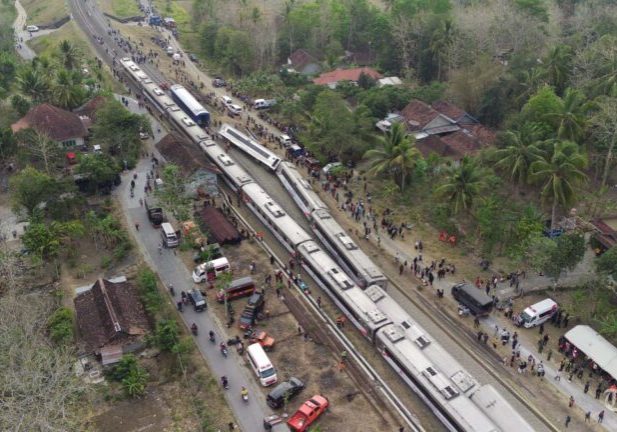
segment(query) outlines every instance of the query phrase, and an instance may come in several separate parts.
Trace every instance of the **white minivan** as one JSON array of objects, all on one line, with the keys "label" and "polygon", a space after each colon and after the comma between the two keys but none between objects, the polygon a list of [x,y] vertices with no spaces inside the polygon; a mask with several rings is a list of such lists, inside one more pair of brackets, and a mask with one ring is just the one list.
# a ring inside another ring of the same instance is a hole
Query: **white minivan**
[{"label": "white minivan", "polygon": [[175,230],[173,229],[172,225],[168,222],[163,222],[161,225],[161,234],[163,245],[168,248],[178,247],[179,243],[179,240]]},{"label": "white minivan", "polygon": [[518,324],[527,328],[535,327],[544,323],[547,321],[558,311],[559,307],[557,303],[551,299],[548,298],[526,308],[518,317]]},{"label": "white minivan", "polygon": [[199,283],[207,281],[211,281],[215,279],[222,273],[230,271],[230,266],[228,261],[226,257],[222,257],[217,259],[203,263],[195,267],[192,278],[195,283]]},{"label": "white minivan", "polygon": [[258,378],[262,386],[266,387],[276,383],[277,379],[276,371],[261,345],[259,343],[255,343],[247,347],[247,357],[252,369]]}]

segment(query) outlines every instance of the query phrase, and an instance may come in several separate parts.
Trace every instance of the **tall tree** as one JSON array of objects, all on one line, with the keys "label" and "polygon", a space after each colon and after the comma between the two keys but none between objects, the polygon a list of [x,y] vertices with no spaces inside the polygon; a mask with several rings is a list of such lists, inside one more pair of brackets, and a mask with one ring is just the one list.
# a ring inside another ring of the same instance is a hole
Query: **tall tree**
[{"label": "tall tree", "polygon": [[438,26],[433,32],[430,40],[429,49],[433,57],[437,63],[437,80],[440,81],[442,80],[443,65],[446,55],[453,43],[456,36],[456,29],[454,25],[453,20],[449,18],[445,18],[439,22]]},{"label": "tall tree", "polygon": [[68,70],[72,70],[76,68],[79,64],[80,58],[79,53],[77,49],[71,42],[67,40],[63,40],[59,46],[59,57],[62,64],[64,68]]},{"label": "tall tree", "polygon": [[466,156],[461,160],[459,164],[450,168],[444,183],[436,188],[435,192],[440,195],[448,199],[455,215],[462,210],[468,212],[472,207],[474,202],[486,185],[485,180],[485,172],[478,164],[476,160]]},{"label": "tall tree", "polygon": [[555,45],[550,50],[544,62],[549,82],[553,86],[554,86],[558,95],[562,95],[565,88],[568,82],[572,64],[573,53],[571,48],[566,45]]},{"label": "tall tree", "polygon": [[48,175],[37,170],[31,167],[26,167],[10,179],[11,197],[14,210],[17,212],[24,210],[28,216],[32,216],[36,208],[48,199],[53,198],[57,189],[57,185],[54,179]]},{"label": "tall tree", "polygon": [[63,155],[63,151],[57,142],[51,140],[46,134],[31,129],[27,129],[16,133],[17,141],[23,146],[25,156],[27,157],[29,162],[42,167],[47,174],[51,174],[56,171],[59,166],[61,166],[61,162]]},{"label": "tall tree", "polygon": [[503,140],[505,147],[496,151],[495,156],[497,161],[496,167],[501,169],[508,170],[512,179],[516,181],[520,186],[528,182],[529,170],[532,163],[542,157],[544,153],[540,146],[542,132],[537,124],[531,123],[526,123],[520,129],[506,131],[503,135]]},{"label": "tall tree", "polygon": [[74,78],[76,78],[76,74],[67,70],[59,70],[52,85],[52,94],[54,103],[62,108],[71,109],[78,107],[84,101],[84,92],[80,82]]},{"label": "tall tree", "polygon": [[558,110],[547,114],[545,116],[557,125],[557,135],[559,139],[570,140],[578,142],[583,136],[587,123],[587,118],[588,114],[592,108],[592,104],[588,102],[585,96],[580,91],[570,88],[566,89],[563,97],[560,101]]},{"label": "tall tree", "polygon": [[604,160],[604,165],[602,177],[602,186],[606,185],[610,169],[613,164],[615,146],[617,143],[617,97],[606,97],[599,99],[596,103],[597,112],[591,117],[590,122],[593,126],[591,130],[596,143],[595,147],[600,148],[605,155]]},{"label": "tall tree", "polygon": [[587,159],[580,152],[576,143],[569,141],[554,141],[553,146],[552,153],[532,163],[530,168],[531,174],[531,180],[542,185],[541,194],[544,201],[551,203],[551,228],[554,228],[555,224],[556,209],[558,205],[570,205],[576,200],[576,187],[587,180],[587,176],[583,171],[587,164]]},{"label": "tall tree", "polygon": [[30,97],[33,101],[38,102],[46,101],[49,94],[50,88],[49,81],[42,70],[31,67],[26,67],[17,75],[17,81],[22,93]]},{"label": "tall tree", "polygon": [[365,158],[369,159],[371,166],[368,173],[375,175],[382,174],[391,174],[397,182],[401,192],[403,192],[407,181],[415,168],[417,163],[422,157],[415,145],[415,138],[406,135],[405,129],[401,123],[394,123],[385,138],[381,138],[381,148],[368,150],[365,154]]}]

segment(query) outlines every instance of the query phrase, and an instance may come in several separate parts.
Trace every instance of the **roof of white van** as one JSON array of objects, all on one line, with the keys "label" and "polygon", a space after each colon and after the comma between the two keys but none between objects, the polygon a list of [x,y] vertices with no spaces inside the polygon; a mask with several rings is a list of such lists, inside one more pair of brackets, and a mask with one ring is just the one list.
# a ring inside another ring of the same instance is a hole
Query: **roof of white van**
[{"label": "roof of white van", "polygon": [[617,378],[617,348],[608,341],[591,327],[584,325],[577,325],[565,334],[565,337],[580,350],[593,360],[601,368],[608,373],[614,378]]},{"label": "roof of white van", "polygon": [[553,300],[549,298],[547,298],[526,308],[525,311],[529,311],[529,315],[533,315],[534,312],[538,311],[542,311],[549,310],[553,308],[557,309],[558,308],[558,304]]}]

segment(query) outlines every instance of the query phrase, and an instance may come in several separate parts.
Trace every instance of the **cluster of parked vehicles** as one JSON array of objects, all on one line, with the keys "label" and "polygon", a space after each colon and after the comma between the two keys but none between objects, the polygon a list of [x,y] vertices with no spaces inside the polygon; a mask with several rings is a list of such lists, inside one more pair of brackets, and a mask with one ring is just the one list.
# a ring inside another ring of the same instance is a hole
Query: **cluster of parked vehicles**
[{"label": "cluster of parked vehicles", "polygon": [[[321,236],[335,260],[253,180],[247,171],[238,165],[221,146],[183,112],[130,58],[123,58],[121,63],[133,83],[140,87],[145,97],[156,106],[217,165],[229,186],[244,198],[247,205],[289,252],[299,259],[302,266],[315,280],[397,373],[408,387],[422,398],[437,417],[451,430],[476,431],[534,431],[533,427],[490,385],[482,385],[449,353],[422,328],[386,291],[387,280],[376,265],[364,255],[354,242],[337,229],[332,216],[328,226],[323,228]],[[310,218],[315,220],[328,209],[305,183],[288,189]],[[247,152],[251,151],[256,159],[278,174],[286,168],[291,177],[292,167],[280,162],[273,164],[264,163],[271,157],[266,148],[253,141],[236,140],[235,145]],[[292,423],[294,416],[286,423],[294,430],[305,430],[307,422],[315,413],[322,413],[328,402],[314,397]],[[264,365],[258,365],[256,360],[254,369],[261,380]]]}]

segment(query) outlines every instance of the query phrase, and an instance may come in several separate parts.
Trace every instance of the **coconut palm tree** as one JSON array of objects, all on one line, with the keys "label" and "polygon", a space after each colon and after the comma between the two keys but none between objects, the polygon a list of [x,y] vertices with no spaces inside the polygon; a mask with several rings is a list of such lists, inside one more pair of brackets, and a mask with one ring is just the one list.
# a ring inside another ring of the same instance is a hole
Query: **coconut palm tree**
[{"label": "coconut palm tree", "polygon": [[556,209],[558,205],[569,205],[574,202],[576,195],[576,188],[578,184],[585,182],[587,178],[586,174],[582,171],[587,165],[587,158],[579,152],[578,145],[571,141],[561,141],[557,140],[553,142],[553,149],[552,153],[532,163],[530,169],[530,180],[543,185],[542,186],[541,194],[544,201],[551,202],[552,207],[551,214],[551,228],[554,228]]},{"label": "coconut palm tree", "polygon": [[558,95],[562,94],[569,79],[569,75],[571,70],[571,64],[573,56],[572,49],[566,45],[555,45],[550,51],[545,61],[545,65],[549,83],[554,86]]},{"label": "coconut palm tree", "polygon": [[430,42],[429,49],[433,57],[437,62],[437,80],[441,82],[442,74],[442,69],[445,52],[452,44],[454,40],[456,30],[453,21],[450,19],[444,19],[439,24],[432,34]]},{"label": "coconut palm tree", "polygon": [[380,148],[368,150],[365,154],[364,157],[370,160],[371,166],[368,173],[374,175],[378,175],[386,173],[392,175],[397,180],[401,192],[403,192],[408,178],[415,168],[418,161],[422,157],[415,145],[415,138],[406,135],[405,127],[400,123],[395,123],[385,137],[380,139],[381,143]]},{"label": "coconut palm tree", "polygon": [[529,174],[529,168],[532,163],[542,157],[544,153],[540,146],[542,132],[536,124],[528,123],[517,130],[511,130],[504,133],[503,140],[507,146],[494,152],[497,161],[495,166],[500,169],[504,169],[509,171],[511,178],[521,185],[527,182]]},{"label": "coconut palm tree", "polygon": [[58,70],[55,81],[52,88],[53,99],[55,104],[63,108],[71,109],[77,107],[82,101],[83,95],[82,88],[74,80],[74,74],[66,70]]},{"label": "coconut palm tree", "polygon": [[79,53],[76,47],[72,43],[67,40],[63,40],[59,46],[59,54],[60,60],[62,64],[66,69],[71,70],[78,66],[79,62]]},{"label": "coconut palm tree", "polygon": [[559,139],[577,141],[582,137],[588,122],[587,116],[593,106],[580,91],[573,89],[567,88],[561,101],[561,107],[559,111],[547,115],[548,119],[554,121],[557,126],[557,134]]},{"label": "coconut palm tree", "polygon": [[18,75],[17,80],[21,91],[35,102],[40,102],[45,101],[49,94],[50,86],[48,80],[39,69],[27,67],[22,70]]},{"label": "coconut palm tree", "polygon": [[457,214],[461,210],[469,211],[473,205],[474,200],[478,197],[485,185],[485,171],[477,164],[476,160],[466,156],[461,161],[459,165],[450,168],[445,183],[438,187],[435,191],[437,194],[446,198],[450,201],[454,213]]},{"label": "coconut palm tree", "polygon": [[529,98],[532,95],[536,93],[538,89],[542,87],[546,82],[547,73],[545,69],[539,67],[535,67],[523,72],[519,79],[520,87],[520,93],[517,97],[517,103],[522,106]]}]

